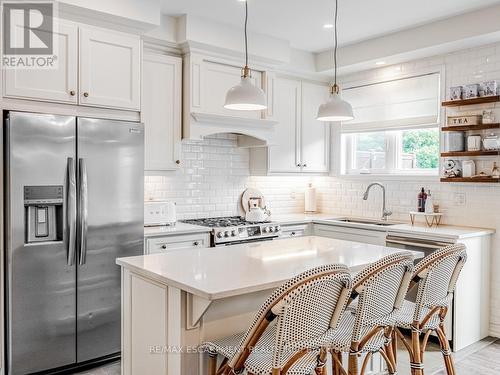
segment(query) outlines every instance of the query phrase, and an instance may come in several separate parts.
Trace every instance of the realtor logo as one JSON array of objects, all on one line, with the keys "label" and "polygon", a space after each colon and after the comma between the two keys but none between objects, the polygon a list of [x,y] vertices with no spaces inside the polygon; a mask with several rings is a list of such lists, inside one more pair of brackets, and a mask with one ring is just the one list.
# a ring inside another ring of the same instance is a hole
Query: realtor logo
[{"label": "realtor logo", "polygon": [[53,1],[18,1],[6,1],[2,2],[3,24],[3,67],[8,68],[19,68],[23,69],[44,68],[53,68],[57,58],[54,54],[54,34],[55,30],[54,5]]}]

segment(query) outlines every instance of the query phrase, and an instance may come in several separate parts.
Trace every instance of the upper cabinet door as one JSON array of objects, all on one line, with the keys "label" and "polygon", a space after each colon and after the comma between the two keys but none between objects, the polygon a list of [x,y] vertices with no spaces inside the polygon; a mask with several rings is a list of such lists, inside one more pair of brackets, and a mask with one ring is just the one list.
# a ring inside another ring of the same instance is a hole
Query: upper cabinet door
[{"label": "upper cabinet door", "polygon": [[88,27],[80,27],[80,82],[79,103],[82,105],[104,107],[140,111],[141,56],[141,43],[139,37],[132,35]]},{"label": "upper cabinet door", "polygon": [[328,172],[329,168],[330,128],[331,124],[316,120],[318,107],[328,99],[329,94],[328,87],[325,85],[303,82],[302,87],[302,113],[301,136],[301,148],[302,172]]},{"label": "upper cabinet door", "polygon": [[278,144],[269,147],[269,172],[300,172],[300,167],[301,161],[298,146],[298,134],[301,116],[300,100],[301,96],[301,83],[299,80],[277,77],[275,81],[274,91],[274,106],[273,111],[274,119],[279,122],[276,126],[276,139]]},{"label": "upper cabinet door", "polygon": [[[203,61],[202,66],[202,72],[201,77],[193,77],[193,81],[197,78],[202,82],[193,82],[202,93],[201,100],[201,112],[240,117],[245,117],[258,119],[262,118],[262,111],[241,111],[225,109],[224,107],[227,90],[240,83],[241,79],[241,68],[208,61]],[[262,87],[262,73],[257,71],[252,71],[252,80],[254,85],[258,87]],[[198,95],[194,91],[192,95]],[[193,107],[195,113],[198,110]]]},{"label": "upper cabinet door", "polygon": [[167,56],[151,53],[144,55],[143,66],[143,83],[142,120],[145,125],[145,171],[159,171],[176,169],[179,165],[179,160],[181,137],[181,130],[182,58]]},{"label": "upper cabinet door", "polygon": [[53,69],[4,69],[4,96],[7,97],[77,104],[78,94],[78,84],[77,80],[78,76],[78,26],[60,21],[58,31],[55,35],[56,41],[54,45],[56,46],[55,55],[57,55],[57,67]]}]

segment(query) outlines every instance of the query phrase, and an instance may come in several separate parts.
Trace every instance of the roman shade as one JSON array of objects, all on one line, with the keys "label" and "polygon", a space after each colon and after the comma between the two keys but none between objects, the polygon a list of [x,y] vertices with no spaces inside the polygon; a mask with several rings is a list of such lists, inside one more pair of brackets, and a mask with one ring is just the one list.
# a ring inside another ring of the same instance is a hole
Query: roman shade
[{"label": "roman shade", "polygon": [[374,131],[408,129],[417,128],[434,127],[438,125],[440,108],[440,73],[434,73],[384,81],[376,83],[343,89],[343,99],[352,104],[355,119],[342,125],[342,133],[354,133]]}]

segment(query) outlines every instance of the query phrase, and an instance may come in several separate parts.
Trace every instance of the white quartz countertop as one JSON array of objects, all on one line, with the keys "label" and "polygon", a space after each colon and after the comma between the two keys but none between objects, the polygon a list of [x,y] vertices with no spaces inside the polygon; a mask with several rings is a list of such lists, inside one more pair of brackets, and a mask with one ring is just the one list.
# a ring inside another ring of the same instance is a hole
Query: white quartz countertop
[{"label": "white quartz countertop", "polygon": [[496,230],[487,228],[464,227],[445,225],[430,227],[424,224],[417,224],[413,225],[409,224],[400,224],[398,225],[387,227],[388,233],[397,235],[398,233],[418,236],[422,235],[426,237],[433,237],[437,239],[441,239],[446,238],[452,240],[456,240],[482,236],[494,234]]},{"label": "white quartz countertop", "polygon": [[[353,228],[366,229],[385,232],[396,235],[400,234],[417,236],[427,236],[442,240],[456,241],[462,239],[480,236],[490,235],[495,233],[495,229],[444,225],[431,228],[424,224],[418,224],[412,225],[408,223],[404,223],[388,226],[377,226],[364,224],[340,222],[335,220],[345,217],[341,215],[317,213],[319,214],[296,214],[272,215],[271,220],[282,225],[302,224],[313,223],[328,225],[343,226]],[[178,222],[173,226],[168,226],[146,227],[144,233],[146,237],[186,234],[193,233],[207,233],[211,231],[211,228]]]},{"label": "white quartz countertop", "polygon": [[[393,248],[312,236],[242,244],[231,246],[201,249],[195,248],[181,250],[168,253],[124,258],[118,258],[116,263],[121,266],[145,277],[180,289],[208,300],[214,300],[275,288],[285,281],[306,270],[321,265],[339,263],[347,265],[353,273],[358,272],[367,265],[387,255],[400,251]],[[423,253],[413,252],[416,258],[423,258]]]},{"label": "white quartz countertop", "polygon": [[145,237],[152,237],[170,235],[176,235],[198,233],[207,233],[211,231],[212,228],[195,225],[178,222],[173,225],[153,226],[144,228],[144,233]]}]

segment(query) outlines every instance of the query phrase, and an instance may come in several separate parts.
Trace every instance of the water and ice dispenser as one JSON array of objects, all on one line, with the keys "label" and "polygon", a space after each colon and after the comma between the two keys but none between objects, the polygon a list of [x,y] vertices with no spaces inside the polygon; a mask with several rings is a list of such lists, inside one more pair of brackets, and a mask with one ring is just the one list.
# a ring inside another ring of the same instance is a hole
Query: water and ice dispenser
[{"label": "water and ice dispenser", "polygon": [[24,193],[25,220],[26,238],[26,243],[34,243],[54,241],[62,241],[63,237],[63,202],[64,190],[61,184],[56,186],[24,186]]}]

